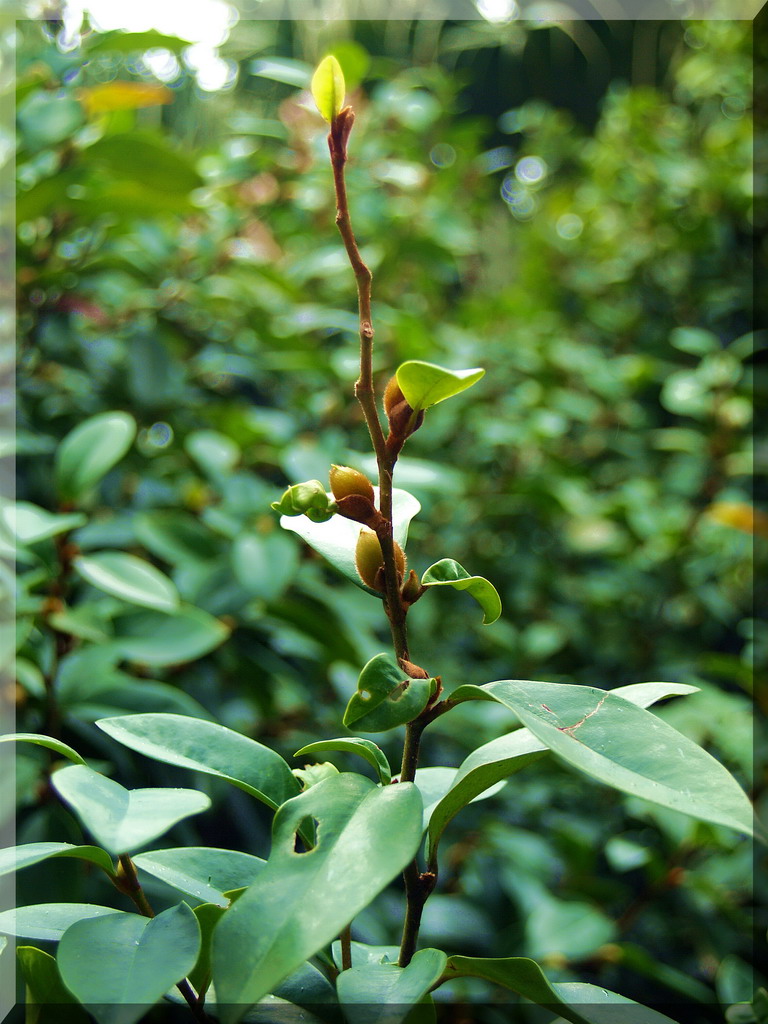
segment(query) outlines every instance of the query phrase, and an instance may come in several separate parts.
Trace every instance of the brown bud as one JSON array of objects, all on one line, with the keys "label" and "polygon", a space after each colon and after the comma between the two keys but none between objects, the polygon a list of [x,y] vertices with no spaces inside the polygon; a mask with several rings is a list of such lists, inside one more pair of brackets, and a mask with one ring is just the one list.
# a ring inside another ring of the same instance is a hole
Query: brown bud
[{"label": "brown bud", "polygon": [[358,495],[364,497],[373,505],[375,499],[373,487],[369,479],[361,472],[346,466],[340,466],[333,464],[330,470],[330,488],[337,501],[351,495]]},{"label": "brown bud", "polygon": [[378,522],[383,520],[381,514],[367,498],[357,494],[351,494],[341,498],[337,502],[338,513],[344,517],[375,529]]},{"label": "brown bud", "polygon": [[402,599],[408,604],[412,604],[420,598],[425,589],[422,585],[417,575],[414,570],[411,570],[402,588]]},{"label": "brown bud", "polygon": [[392,376],[386,386],[383,397],[383,404],[388,417],[394,406],[406,400],[405,397],[398,383],[396,376]]},{"label": "brown bud", "polygon": [[384,392],[383,403],[389,421],[390,433],[387,443],[390,448],[399,451],[406,439],[422,425],[424,417],[424,410],[422,409],[415,413],[400,388],[395,375],[389,381]]},{"label": "brown bud", "polygon": [[[369,587],[383,593],[383,554],[378,537],[370,530],[363,528],[358,538],[355,554],[355,564],[361,578]],[[394,541],[395,562],[399,580],[403,579],[406,564],[404,552],[398,543]]]},{"label": "brown bud", "polygon": [[426,679],[430,678],[427,672],[422,668],[404,658],[400,658],[399,661],[400,665],[403,669],[411,678],[420,679]]}]

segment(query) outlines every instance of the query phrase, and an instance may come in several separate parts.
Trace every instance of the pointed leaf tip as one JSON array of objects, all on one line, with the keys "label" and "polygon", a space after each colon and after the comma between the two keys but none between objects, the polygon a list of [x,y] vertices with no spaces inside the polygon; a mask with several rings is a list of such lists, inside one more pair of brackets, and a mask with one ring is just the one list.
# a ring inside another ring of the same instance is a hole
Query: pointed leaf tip
[{"label": "pointed leaf tip", "polygon": [[417,412],[428,408],[460,393],[470,387],[484,376],[485,370],[481,368],[474,368],[463,370],[452,370],[426,362],[413,360],[402,363],[396,372],[397,382],[408,404]]},{"label": "pointed leaf tip", "polygon": [[331,123],[340,112],[343,106],[345,95],[345,80],[340,64],[334,56],[330,55],[322,59],[315,71],[311,81],[311,91],[318,109],[324,119]]}]

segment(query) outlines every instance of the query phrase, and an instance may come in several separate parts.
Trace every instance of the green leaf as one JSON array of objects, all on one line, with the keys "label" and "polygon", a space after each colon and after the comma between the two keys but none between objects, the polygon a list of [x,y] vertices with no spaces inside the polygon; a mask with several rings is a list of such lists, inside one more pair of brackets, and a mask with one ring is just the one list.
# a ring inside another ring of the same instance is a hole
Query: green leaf
[{"label": "green leaf", "polygon": [[199,955],[194,967],[188,973],[188,979],[198,993],[206,991],[211,982],[211,947],[213,930],[225,911],[223,907],[217,904],[205,903],[193,909],[200,928],[201,939]]},{"label": "green leaf", "polygon": [[462,370],[450,370],[437,365],[421,361],[407,361],[397,369],[396,376],[398,384],[408,404],[417,412],[430,407],[462,392],[481,379],[485,373],[485,369],[477,368]]},{"label": "green leaf", "polygon": [[[67,929],[59,944],[57,961],[63,982],[102,1024],[133,1024],[173,986],[195,966],[200,948],[200,930],[196,917],[188,906],[182,903],[151,918],[134,915],[124,915],[77,922]],[[94,956],[99,968],[94,970]]]},{"label": "green leaf", "polygon": [[250,885],[265,865],[266,861],[248,854],[231,850],[202,847],[188,847],[147,852],[132,857],[136,867],[172,887],[198,900],[221,907],[227,907],[230,901],[224,894],[229,891]]},{"label": "green leaf", "polygon": [[210,477],[215,480],[232,472],[241,457],[240,447],[226,435],[214,430],[197,430],[186,436],[184,443],[185,449],[203,471]]},{"label": "green leaf", "polygon": [[354,724],[365,732],[381,732],[411,721],[425,708],[437,685],[435,679],[410,679],[387,654],[379,654],[368,662],[359,676],[357,690],[351,697],[344,714],[343,723],[347,728]]},{"label": "green leaf", "polygon": [[[279,523],[283,528],[298,535],[315,550],[322,555],[342,574],[362,589],[379,598],[381,594],[368,587],[359,577],[355,563],[355,551],[361,528],[360,524],[337,515],[325,523],[314,523],[304,516],[294,517],[282,516]],[[422,509],[418,500],[406,491],[395,488],[393,492],[393,538],[405,549],[410,521]],[[376,502],[379,503],[379,489],[374,487]]]},{"label": "green leaf", "polygon": [[46,91],[40,90],[30,95],[20,104],[17,114],[17,118],[21,135],[26,146],[33,150],[54,146],[69,139],[85,122],[85,116],[82,105],[72,97]]},{"label": "green leaf", "polygon": [[[577,983],[557,983],[552,986],[559,998],[578,1010],[590,1024],[676,1024],[669,1017],[623,996],[594,985],[575,982]],[[566,1018],[561,1010],[561,1018]]]},{"label": "green leaf", "polygon": [[[330,778],[283,805],[274,818],[272,853],[265,869],[222,919],[214,933],[213,951],[214,979],[224,1024],[235,1024],[248,1005],[258,1001],[305,961],[333,939],[413,858],[421,839],[422,806],[418,790],[412,784],[378,787],[368,779],[346,772]],[[317,821],[317,845],[306,854],[295,851],[296,829],[308,817]],[[245,964],[241,952],[245,947],[250,953]]]},{"label": "green leaf", "polygon": [[547,752],[547,746],[539,741],[526,729],[521,729],[486,743],[467,757],[456,773],[449,790],[436,805],[429,819],[428,834],[428,857],[431,863],[435,863],[438,844],[445,828],[451,819],[462,809],[492,786],[509,777],[540,758]]},{"label": "green leaf", "polygon": [[188,768],[223,778],[275,809],[298,792],[298,784],[286,762],[273,750],[226,727],[204,720],[159,713],[133,715],[107,719],[97,722],[98,727],[122,744],[144,755],[166,763]]},{"label": "green leaf", "polygon": [[18,946],[16,952],[20,967],[26,986],[26,1019],[31,1024],[39,1019],[38,1015],[43,1007],[47,1008],[43,1020],[48,1024],[52,1021],[60,1020],[70,1024],[88,1024],[90,1019],[83,1008],[66,988],[61,978],[55,958],[49,954],[33,946]]},{"label": "green leaf", "polygon": [[179,596],[175,586],[168,578],[151,564],[135,556],[117,551],[105,551],[93,555],[76,557],[72,566],[85,581],[106,593],[129,602],[165,612],[174,612],[179,606]]},{"label": "green leaf", "polygon": [[127,194],[122,186],[126,184],[137,187],[149,197],[172,200],[202,186],[204,181],[189,158],[166,143],[162,136],[147,132],[129,132],[102,136],[82,153],[90,164],[101,163],[110,173],[110,193],[118,197]]},{"label": "green leaf", "polygon": [[326,121],[331,123],[340,112],[344,104],[345,93],[346,89],[343,72],[337,59],[333,56],[326,56],[319,64],[313,75],[311,82],[311,91],[319,112]]},{"label": "green leaf", "polygon": [[10,935],[41,941],[58,941],[67,929],[74,923],[81,920],[112,915],[131,917],[135,916],[110,908],[95,905],[75,903],[48,903],[21,907],[0,912],[0,932]]},{"label": "green leaf", "polygon": [[0,850],[0,875],[8,874],[50,858],[71,857],[85,860],[97,865],[108,874],[114,874],[114,865],[112,859],[104,850],[93,846],[54,842],[37,842]]},{"label": "green leaf", "polygon": [[425,572],[421,580],[423,587],[447,585],[462,591],[466,590],[480,605],[484,613],[483,624],[490,624],[497,620],[501,614],[501,600],[495,588],[487,579],[477,576],[470,576],[460,564],[452,559],[442,559],[428,568]]},{"label": "green leaf", "polygon": [[535,961],[524,957],[498,958],[484,958],[460,956],[453,956],[448,959],[447,966],[439,983],[441,984],[459,977],[479,977],[512,990],[530,1001],[557,1011],[572,1024],[590,1024],[589,1020],[560,997]]},{"label": "green leaf", "polygon": [[183,605],[171,615],[150,611],[121,616],[115,625],[117,635],[111,640],[111,645],[125,659],[143,664],[160,667],[192,661],[215,649],[229,636],[230,630],[226,625],[205,611],[188,605]]},{"label": "green leaf", "polygon": [[305,754],[331,750],[339,750],[356,754],[364,758],[376,771],[381,785],[388,785],[391,780],[391,769],[385,754],[377,744],[370,740],[356,737],[342,737],[333,739],[314,742],[304,746],[293,755],[297,758]]},{"label": "green leaf", "polygon": [[114,465],[121,460],[130,448],[136,433],[136,423],[130,415],[122,412],[106,412],[92,417],[75,427],[59,444],[55,457],[55,478],[58,491],[62,499],[76,502],[82,500]]},{"label": "green leaf", "polygon": [[0,742],[27,742],[51,749],[78,764],[85,765],[85,760],[72,748],[63,742],[44,735],[28,733],[15,733],[0,736]]},{"label": "green leaf", "polygon": [[402,969],[395,963],[375,963],[353,967],[341,973],[337,980],[337,990],[347,1018],[353,1024],[377,1024],[384,1019],[389,1024],[396,1024],[405,1018],[410,1008],[421,1000],[439,980],[446,968],[448,960],[446,954],[436,949],[427,948],[416,952],[408,966]]},{"label": "green leaf", "polygon": [[109,52],[130,53],[159,48],[170,50],[177,54],[190,45],[191,41],[175,36],[165,34],[155,30],[149,30],[141,32],[124,32],[121,30],[100,34],[95,33],[84,42],[89,54],[105,51]]},{"label": "green leaf", "polygon": [[702,820],[724,825],[749,834],[753,833],[752,809],[747,797],[723,765],[668,724],[623,697],[588,686],[509,680],[491,682],[480,688],[513,711],[535,736],[563,761],[610,786]]},{"label": "green leaf", "polygon": [[51,513],[29,502],[22,501],[12,505],[6,505],[2,510],[2,520],[21,544],[33,544],[79,527],[87,523],[87,517],[82,513],[58,514]]},{"label": "green leaf", "polygon": [[[351,945],[351,957],[353,967],[362,966],[369,964],[379,964],[384,963],[397,964],[399,957],[400,949],[399,945],[370,945],[352,940]],[[335,940],[332,945],[332,956],[337,969],[342,970],[342,953],[340,940]]]},{"label": "green leaf", "polygon": [[52,776],[51,783],[60,796],[75,812],[85,827],[103,847],[114,854],[131,853],[164,833],[180,820],[208,809],[210,801],[207,796],[194,790],[162,788],[127,790],[118,783],[84,766],[76,765],[61,769]]}]

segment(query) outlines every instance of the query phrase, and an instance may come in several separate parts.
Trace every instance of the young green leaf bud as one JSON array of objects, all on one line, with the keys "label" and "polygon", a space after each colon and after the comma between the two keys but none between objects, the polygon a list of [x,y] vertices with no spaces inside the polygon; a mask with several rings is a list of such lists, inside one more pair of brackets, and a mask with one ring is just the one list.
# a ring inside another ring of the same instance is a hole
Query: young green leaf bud
[{"label": "young green leaf bud", "polygon": [[373,487],[368,478],[361,472],[350,467],[333,465],[330,470],[330,488],[337,501],[351,495],[358,495],[364,497],[373,505],[375,499]]}]

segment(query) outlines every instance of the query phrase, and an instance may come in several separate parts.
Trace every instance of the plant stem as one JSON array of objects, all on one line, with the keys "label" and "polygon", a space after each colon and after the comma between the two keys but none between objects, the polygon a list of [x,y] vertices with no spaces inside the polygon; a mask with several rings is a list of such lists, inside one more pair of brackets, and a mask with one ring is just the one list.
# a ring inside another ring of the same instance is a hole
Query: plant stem
[{"label": "plant stem", "polygon": [[[118,856],[119,868],[118,874],[113,880],[120,891],[129,896],[142,916],[149,918],[154,918],[155,914],[145,895],[137,875],[135,867],[129,855],[123,854]],[[198,997],[188,980],[184,977],[176,986],[188,1004],[193,1015],[199,1024],[210,1024],[211,1019],[204,1009],[202,999]]]},{"label": "plant stem", "polygon": [[342,972],[352,968],[351,935],[351,924],[345,927],[340,934],[342,967]]},{"label": "plant stem", "polygon": [[362,259],[352,228],[345,182],[346,141],[341,141],[332,128],[328,140],[334,179],[337,212],[336,221],[356,280],[360,323],[360,374],[354,389],[362,410],[374,448],[378,467],[380,508],[384,523],[377,533],[383,554],[385,583],[385,605],[397,658],[409,659],[405,620],[406,610],[401,597],[394,552],[392,498],[394,465],[397,458],[387,450],[386,442],[377,410],[372,372],[372,361],[374,330],[372,325],[371,296],[372,274]]}]

